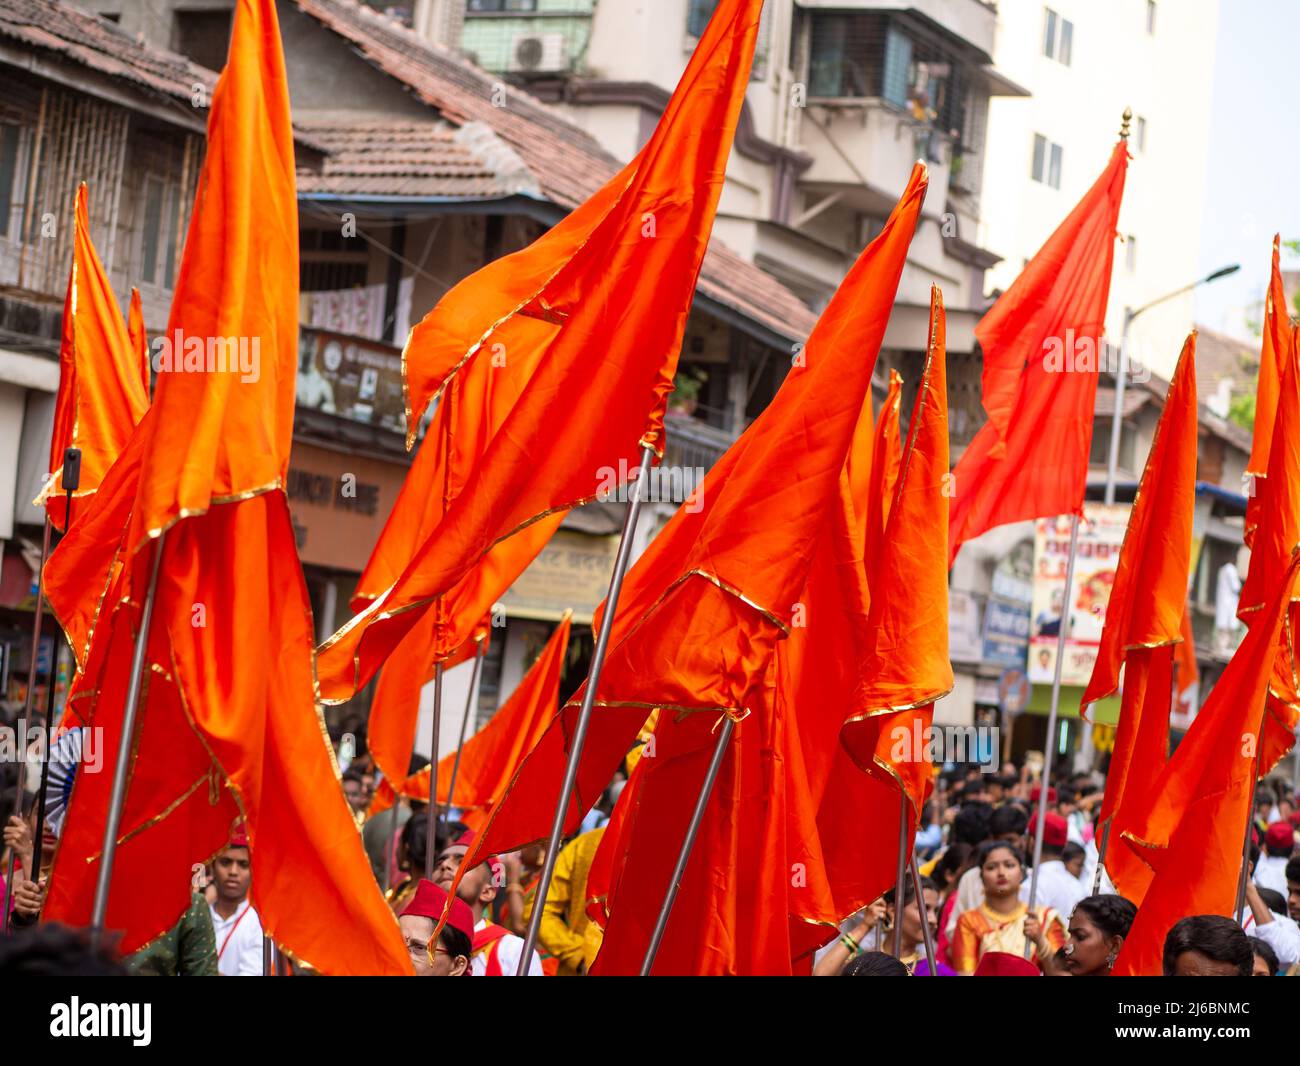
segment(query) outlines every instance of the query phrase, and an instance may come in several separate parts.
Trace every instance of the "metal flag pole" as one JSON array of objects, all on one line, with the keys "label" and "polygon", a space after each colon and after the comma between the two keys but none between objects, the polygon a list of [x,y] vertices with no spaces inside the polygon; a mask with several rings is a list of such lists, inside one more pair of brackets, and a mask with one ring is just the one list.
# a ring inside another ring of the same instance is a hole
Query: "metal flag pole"
[{"label": "metal flag pole", "polygon": [[150,576],[144,601],[132,659],[130,679],[124,708],[111,796],[104,833],[102,851],[93,904],[91,927],[92,944],[97,948],[101,945],[118,835],[124,802],[138,706],[144,675],[148,641],[158,576],[164,547],[165,533],[156,539]]},{"label": "metal flag pole", "polygon": [[[1244,833],[1241,865],[1235,909],[1236,919],[1239,926],[1242,922],[1246,903],[1246,891],[1249,874],[1249,865],[1256,792],[1258,781],[1258,751],[1253,762],[1249,800]],[[1263,726],[1263,722],[1256,734],[1257,746],[1261,735]]]},{"label": "metal flag pole", "polygon": [[384,870],[384,880],[382,891],[386,894],[392,891],[393,885],[394,857],[401,829],[400,813],[406,802],[406,797],[399,793],[396,798],[392,809],[392,830],[386,836]]},{"label": "metal flag pole", "polygon": [[450,779],[447,805],[449,810],[454,806],[454,796],[463,747],[465,743],[468,724],[477,702],[481,665],[485,654],[486,640],[480,640],[477,646],[464,715],[462,721]]},{"label": "metal flag pole", "polygon": [[271,939],[268,935],[264,934],[263,939],[262,966],[262,976],[273,976],[273,945]]},{"label": "metal flag pole", "polygon": [[434,688],[434,697],[431,726],[430,767],[430,775],[426,832],[426,847],[424,877],[431,881],[435,862],[436,830],[441,821],[441,811],[437,802],[437,768],[441,718],[443,665],[440,661],[435,667]]},{"label": "metal flag pole", "polygon": [[929,922],[928,909],[925,902],[918,860],[914,847],[911,858],[911,872],[923,933],[923,938],[927,959],[928,975],[938,976],[938,963],[934,940],[934,935]]},{"label": "metal flag pole", "polygon": [[1105,861],[1113,818],[1108,818],[1102,828],[1102,834],[1099,848],[1098,859],[1091,895],[1095,896],[1099,895],[1103,870],[1103,865]]},{"label": "metal flag pole", "polygon": [[625,517],[608,593],[581,706],[571,743],[571,747],[528,925],[524,948],[521,954],[517,976],[525,976],[538,939],[542,914],[554,871],[568,808],[575,791],[580,760],[592,714],[598,684],[608,646],[625,572],[630,560],[633,540],[654,452],[653,447],[645,446]]},{"label": "metal flag pole", "polygon": [[894,891],[894,909],[893,954],[897,959],[902,957],[902,912],[904,908],[906,881],[908,838],[907,796],[900,790],[900,809],[898,855]]},{"label": "metal flag pole", "polygon": [[[43,574],[50,547],[52,524],[46,511],[38,574],[36,601],[34,606],[33,633],[22,722],[30,724],[33,710],[42,625],[44,588]],[[12,817],[22,817],[22,799],[25,789],[27,759],[24,751],[19,759]],[[12,848],[8,859],[5,883],[11,893],[14,882],[16,853]],[[10,930],[12,909],[7,907],[4,922],[6,933]]]},{"label": "metal flag pole", "polygon": [[[1050,786],[1056,743],[1056,735],[1065,645],[1070,627],[1072,589],[1077,553],[1080,515],[1074,513],[1071,517],[1071,531],[1061,618],[1058,633],[1058,643],[1047,728],[1047,739],[1045,744],[1043,773],[1040,781],[1034,840],[1030,891],[1028,903],[1029,913],[1033,913],[1036,902],[1046,816],[1048,790]],[[1026,940],[1025,959],[1031,958],[1036,945]]]},{"label": "metal flag pole", "polygon": [[644,957],[639,976],[645,977],[649,976],[664,935],[702,821],[731,738],[734,732],[735,720],[728,714],[724,719],[718,739],[689,824]]},{"label": "metal flag pole", "polygon": [[[54,643],[45,713],[43,724],[44,747],[37,798],[37,817],[33,840],[33,869],[35,876],[39,880],[43,859],[43,838],[46,819],[47,788],[52,742],[51,724],[54,718],[55,704],[55,684],[57,679],[60,654],[60,642],[56,636]],[[81,452],[76,447],[65,450],[63,470],[63,483],[66,493],[65,524],[63,532],[65,537],[70,528],[74,493],[79,486]]]}]

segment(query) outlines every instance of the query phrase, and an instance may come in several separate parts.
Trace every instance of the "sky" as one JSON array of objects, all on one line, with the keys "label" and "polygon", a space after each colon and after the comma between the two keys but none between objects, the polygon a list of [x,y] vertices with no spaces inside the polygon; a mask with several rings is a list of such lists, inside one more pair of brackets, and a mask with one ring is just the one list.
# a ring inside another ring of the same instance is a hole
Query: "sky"
[{"label": "sky", "polygon": [[[1196,318],[1200,325],[1241,335],[1242,308],[1261,299],[1267,284],[1272,234],[1280,232],[1283,240],[1300,238],[1300,139],[1295,132],[1300,116],[1300,62],[1294,46],[1300,38],[1300,0],[1220,0],[1210,135],[1210,151],[1199,269],[1200,277],[1231,262],[1242,264],[1240,273],[1197,289]],[[1282,268],[1300,268],[1300,259],[1283,251]]]}]

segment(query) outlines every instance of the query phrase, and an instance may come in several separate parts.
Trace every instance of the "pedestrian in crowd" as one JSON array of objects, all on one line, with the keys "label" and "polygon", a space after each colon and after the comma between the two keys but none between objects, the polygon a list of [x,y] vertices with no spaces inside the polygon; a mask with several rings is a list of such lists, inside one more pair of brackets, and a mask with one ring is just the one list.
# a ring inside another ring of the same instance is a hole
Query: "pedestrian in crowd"
[{"label": "pedestrian in crowd", "polygon": [[210,903],[212,925],[217,948],[217,966],[219,974],[227,976],[259,976],[263,974],[263,928],[249,897],[251,888],[251,869],[248,837],[241,822],[233,830],[228,844],[214,859],[212,885],[215,897]]},{"label": "pedestrian in crowd", "polygon": [[977,907],[965,912],[959,917],[952,947],[953,967],[960,973],[973,974],[985,952],[998,952],[1024,956],[1028,945],[1032,945],[1034,956],[1041,966],[1051,955],[1064,946],[1067,934],[1064,922],[1058,913],[1049,907],[1037,906],[1032,912],[1020,894],[1025,875],[1024,859],[1018,848],[1010,842],[995,840],[987,843],[979,850],[978,868],[983,889],[983,898]]},{"label": "pedestrian in crowd", "polygon": [[420,878],[398,920],[416,976],[452,976],[471,975],[470,963],[474,922],[469,907],[459,899],[453,899],[447,913],[447,920],[435,943],[434,932],[446,909],[447,893],[438,884]]},{"label": "pedestrian in crowd", "polygon": [[1082,897],[1074,906],[1068,924],[1069,942],[1064,948],[1066,966],[1072,976],[1106,976],[1111,971],[1137,914],[1136,904],[1114,893]]},{"label": "pedestrian in crowd", "polygon": [[1198,915],[1181,918],[1170,930],[1163,945],[1163,976],[1244,976],[1253,976],[1254,954],[1249,939],[1234,920],[1217,915]]}]

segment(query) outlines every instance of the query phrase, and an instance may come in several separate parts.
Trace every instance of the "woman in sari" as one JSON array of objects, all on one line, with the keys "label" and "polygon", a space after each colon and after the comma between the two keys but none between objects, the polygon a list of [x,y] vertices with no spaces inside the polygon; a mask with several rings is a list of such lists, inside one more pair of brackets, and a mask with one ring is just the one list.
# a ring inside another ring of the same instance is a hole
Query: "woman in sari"
[{"label": "woman in sari", "polygon": [[979,906],[962,914],[959,919],[952,946],[953,967],[961,974],[973,974],[981,958],[988,952],[1001,952],[1025,958],[1027,944],[1033,944],[1035,958],[1040,966],[1066,944],[1067,931],[1063,919],[1050,907],[1038,907],[1032,912],[1018,896],[1024,875],[1024,861],[1018,849],[1006,842],[994,841],[984,845],[979,852],[978,861],[985,898]]}]

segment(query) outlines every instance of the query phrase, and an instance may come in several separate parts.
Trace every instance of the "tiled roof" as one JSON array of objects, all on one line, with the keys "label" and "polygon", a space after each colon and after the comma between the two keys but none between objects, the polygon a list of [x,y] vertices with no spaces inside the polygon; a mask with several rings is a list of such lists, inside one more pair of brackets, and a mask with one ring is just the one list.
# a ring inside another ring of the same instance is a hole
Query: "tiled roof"
[{"label": "tiled roof", "polygon": [[300,194],[375,195],[405,197],[449,197],[471,199],[491,199],[507,196],[519,190],[487,164],[454,130],[439,122],[396,121],[346,113],[336,116],[295,116],[295,126],[328,152],[320,171],[299,168],[297,179]]},{"label": "tiled roof", "polygon": [[181,56],[151,47],[124,32],[111,22],[86,11],[50,0],[0,0],[0,38],[8,38],[38,49],[48,50],[110,77],[121,78],[168,97],[190,101],[196,83],[212,89],[217,75]]},{"label": "tiled roof", "polygon": [[1203,403],[1219,392],[1220,382],[1226,380],[1232,383],[1231,392],[1232,397],[1254,390],[1259,368],[1260,342],[1250,344],[1198,325],[1197,351],[1196,356],[1198,394]]},{"label": "tiled roof", "polygon": [[[455,125],[483,122],[522,159],[544,196],[566,208],[576,207],[616,173],[621,163],[585,131],[553,109],[443,47],[425,41],[404,26],[352,0],[294,0],[299,9],[352,44],[371,63],[409,87],[426,103]],[[787,338],[802,339],[809,334],[817,318],[788,288],[714,239],[710,242],[699,284],[700,293]]]}]

